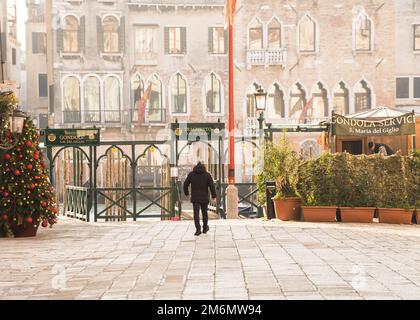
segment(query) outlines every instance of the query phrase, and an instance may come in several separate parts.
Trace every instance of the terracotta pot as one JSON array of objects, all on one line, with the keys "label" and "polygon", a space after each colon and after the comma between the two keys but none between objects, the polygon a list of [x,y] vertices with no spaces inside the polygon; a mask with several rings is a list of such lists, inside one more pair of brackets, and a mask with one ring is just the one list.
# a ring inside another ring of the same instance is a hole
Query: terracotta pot
[{"label": "terracotta pot", "polygon": [[410,224],[412,223],[413,211],[412,209],[408,210],[407,209],[393,208],[379,208],[379,222],[381,223],[398,224]]},{"label": "terracotta pot", "polygon": [[420,225],[420,209],[416,209],[415,211],[416,219],[417,224]]},{"label": "terracotta pot", "polygon": [[22,223],[24,224],[18,226],[16,225],[11,225],[12,230],[15,237],[34,237],[36,236],[39,225],[38,224],[35,228],[34,223]]},{"label": "terracotta pot", "polygon": [[337,207],[325,206],[302,206],[302,217],[304,221],[311,222],[334,222],[336,221],[336,217]]},{"label": "terracotta pot", "polygon": [[283,221],[300,221],[301,202],[300,198],[294,197],[286,197],[288,198],[274,199],[273,198],[275,208],[276,218]]},{"label": "terracotta pot", "polygon": [[356,208],[348,207],[341,207],[339,208],[341,215],[341,221],[344,222],[368,223],[372,223],[374,218],[375,208],[371,207],[354,207]]}]

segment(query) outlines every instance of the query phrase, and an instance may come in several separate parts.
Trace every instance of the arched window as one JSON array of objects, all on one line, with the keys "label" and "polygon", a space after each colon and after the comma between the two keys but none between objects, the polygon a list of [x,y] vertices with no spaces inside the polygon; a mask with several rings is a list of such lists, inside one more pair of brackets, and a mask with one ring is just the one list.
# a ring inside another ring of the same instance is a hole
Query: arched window
[{"label": "arched window", "polygon": [[120,122],[121,99],[120,94],[120,82],[118,78],[114,76],[108,76],[104,81],[104,110],[105,122]]},{"label": "arched window", "polygon": [[74,16],[69,15],[65,17],[64,21],[63,32],[63,51],[66,53],[74,53],[79,52],[80,48],[79,41],[79,24],[78,19]]},{"label": "arched window", "polygon": [[345,115],[349,114],[349,91],[344,82],[342,81],[335,87],[334,92],[334,97],[333,106],[334,110],[336,113],[341,115]]},{"label": "arched window", "polygon": [[282,48],[282,28],[280,22],[275,18],[274,17],[268,25],[268,48],[271,49],[278,49]]},{"label": "arched window", "polygon": [[292,119],[300,119],[301,117],[307,102],[306,97],[306,93],[303,87],[300,83],[295,83],[297,84],[294,84],[291,90],[290,97],[290,107],[289,118]]},{"label": "arched window", "polygon": [[81,122],[81,109],[80,86],[80,82],[78,78],[74,76],[70,76],[65,78],[63,82],[63,94],[64,114],[63,118],[65,123],[72,122]]},{"label": "arched window", "polygon": [[355,103],[355,110],[356,112],[372,108],[372,99],[371,88],[370,88],[365,80],[361,80],[356,86],[354,91]]},{"label": "arched window", "polygon": [[254,19],[252,23],[249,26],[249,39],[248,48],[251,50],[259,50],[263,49],[263,26],[261,22],[257,19]]},{"label": "arched window", "polygon": [[107,53],[116,53],[120,51],[119,46],[119,23],[117,19],[113,16],[108,16],[103,19],[103,30],[104,52]]},{"label": "arched window", "polygon": [[370,18],[364,13],[362,13],[354,20],[354,46],[356,51],[372,51],[372,41],[373,37],[372,22]]},{"label": "arched window", "polygon": [[309,139],[310,140],[305,140],[301,145],[301,155],[306,159],[312,158],[316,158],[320,156],[321,154],[321,147],[315,140]]},{"label": "arched window", "polygon": [[221,82],[214,73],[210,73],[207,77],[205,81],[205,93],[206,113],[222,113],[222,84]]},{"label": "arched window", "polygon": [[137,74],[132,77],[131,82],[131,111],[132,109],[131,118],[133,122],[139,121],[138,120],[138,112],[140,100],[141,100],[144,94],[144,83],[140,75]]},{"label": "arched window", "polygon": [[298,28],[299,33],[298,42],[299,40],[298,46],[300,52],[316,52],[316,40],[317,36],[316,23],[309,15],[305,15],[299,23]]},{"label": "arched window", "polygon": [[285,107],[284,94],[283,90],[280,89],[279,84],[275,83],[270,93],[269,92],[269,97],[267,105],[267,116],[270,118],[284,118],[285,116]]},{"label": "arched window", "polygon": [[326,89],[322,83],[318,82],[314,87],[312,90],[312,99],[313,97],[312,106],[312,110],[311,117],[312,121],[318,122],[325,117],[328,117],[329,115],[328,97],[328,93]]},{"label": "arched window", "polygon": [[163,122],[163,87],[162,82],[157,75],[153,75],[149,81],[149,85],[151,86],[151,89],[149,101],[149,105],[148,122]]},{"label": "arched window", "polygon": [[100,83],[99,79],[93,76],[89,76],[84,82],[84,122],[101,122],[100,107],[101,104],[100,99]]},{"label": "arched window", "polygon": [[179,72],[172,77],[170,86],[171,88],[171,92],[170,97],[171,101],[172,113],[183,114],[187,113],[187,85],[186,81]]},{"label": "arched window", "polygon": [[247,106],[246,104],[247,116],[249,118],[256,118],[258,117],[255,103],[256,103],[254,94],[257,86],[262,88],[262,86],[261,85],[255,82],[253,85],[248,88],[247,93]]}]

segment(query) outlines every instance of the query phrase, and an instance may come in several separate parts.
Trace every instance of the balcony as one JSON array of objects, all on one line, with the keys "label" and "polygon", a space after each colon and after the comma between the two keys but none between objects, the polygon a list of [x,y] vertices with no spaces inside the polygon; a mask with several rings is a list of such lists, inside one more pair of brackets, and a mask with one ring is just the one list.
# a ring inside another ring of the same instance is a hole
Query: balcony
[{"label": "balcony", "polygon": [[247,67],[256,66],[280,66],[285,67],[286,65],[287,53],[286,49],[268,49],[264,50],[247,50]]},{"label": "balcony", "polygon": [[158,5],[167,6],[181,6],[185,7],[188,6],[205,6],[224,7],[225,3],[225,0],[128,0],[128,4],[130,5],[149,6],[160,6]]},{"label": "balcony", "polygon": [[[145,117],[143,123],[144,124],[159,124],[166,123],[166,109],[157,109],[147,108],[145,112]],[[131,120],[134,124],[138,122],[138,109],[131,109]]]}]

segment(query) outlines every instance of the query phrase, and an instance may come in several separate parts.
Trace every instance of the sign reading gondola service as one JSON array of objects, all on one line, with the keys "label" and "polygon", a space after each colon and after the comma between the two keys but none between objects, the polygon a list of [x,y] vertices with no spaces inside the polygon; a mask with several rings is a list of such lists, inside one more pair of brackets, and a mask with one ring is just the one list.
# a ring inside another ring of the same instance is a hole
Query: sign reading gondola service
[{"label": "sign reading gondola service", "polygon": [[100,142],[100,129],[45,129],[46,142],[46,146],[99,146]]},{"label": "sign reading gondola service", "polygon": [[334,115],[332,121],[333,126],[335,129],[335,135],[346,136],[388,136],[411,135],[415,135],[415,126],[416,122],[414,113],[409,113],[402,116],[375,121],[351,118],[347,118],[340,115]]}]

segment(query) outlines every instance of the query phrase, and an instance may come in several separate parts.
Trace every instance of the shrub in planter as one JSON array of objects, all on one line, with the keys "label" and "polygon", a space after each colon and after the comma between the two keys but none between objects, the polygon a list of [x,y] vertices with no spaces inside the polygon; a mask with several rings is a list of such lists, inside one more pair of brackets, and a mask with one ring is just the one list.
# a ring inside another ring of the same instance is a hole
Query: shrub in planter
[{"label": "shrub in planter", "polygon": [[334,190],[334,178],[331,171],[333,160],[333,155],[326,153],[317,159],[308,160],[300,165],[298,172],[298,180],[297,189],[302,201],[302,217],[304,221],[321,222],[331,222],[336,221],[336,215],[337,207],[335,203],[336,190]]},{"label": "shrub in planter", "polygon": [[378,200],[379,222],[382,223],[405,224],[411,224],[414,209],[410,207],[410,203],[408,193],[408,180],[406,170],[406,158],[400,155],[393,155],[395,156],[385,157],[379,162],[377,168],[375,169],[381,171],[376,173],[378,182],[381,186],[382,193],[378,195]]},{"label": "shrub in planter", "polygon": [[340,166],[342,171],[343,171],[342,182],[337,185],[337,191],[341,194],[339,204],[340,216],[342,222],[356,222],[369,223],[373,222],[376,201],[375,197],[377,185],[372,182],[372,175],[374,167],[374,159],[366,155],[354,156],[346,154],[344,161],[346,162]]},{"label": "shrub in planter", "polygon": [[407,187],[407,192],[409,207],[415,209],[416,220],[417,224],[420,224],[420,151],[412,153],[412,156],[406,159],[406,165]]},{"label": "shrub in planter", "polygon": [[276,145],[270,143],[266,145],[264,159],[264,171],[259,177],[259,186],[264,192],[260,192],[259,196],[260,204],[265,202],[265,182],[269,180],[275,180],[277,193],[273,199],[275,206],[276,217],[281,220],[299,220],[300,216],[300,200],[297,195],[296,189],[297,179],[297,171],[300,159],[294,150],[286,134],[283,134],[278,144]]}]

